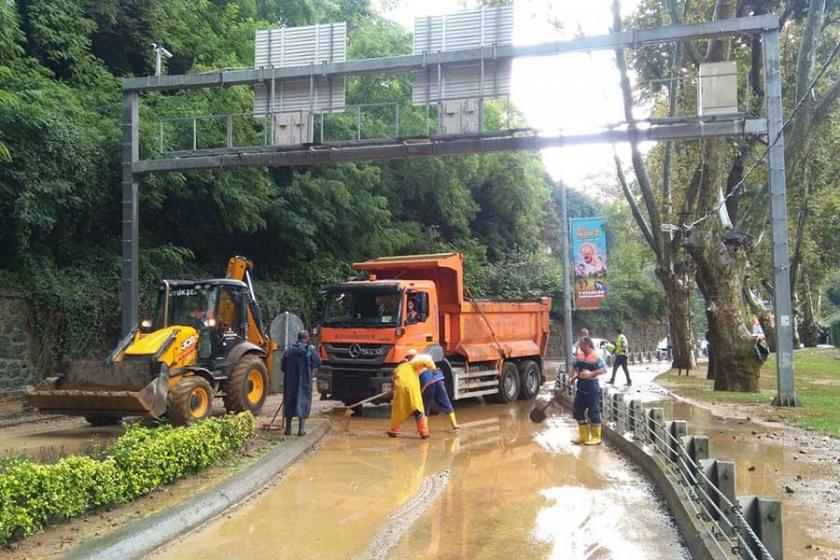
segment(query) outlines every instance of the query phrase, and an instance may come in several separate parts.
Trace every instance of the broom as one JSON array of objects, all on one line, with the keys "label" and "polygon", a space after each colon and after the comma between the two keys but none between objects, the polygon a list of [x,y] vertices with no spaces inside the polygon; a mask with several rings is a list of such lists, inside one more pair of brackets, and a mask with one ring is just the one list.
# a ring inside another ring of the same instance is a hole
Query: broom
[{"label": "broom", "polygon": [[266,432],[281,431],[284,427],[282,419],[280,425],[275,425],[274,423],[279,413],[282,408],[285,400],[281,397],[281,401],[274,415],[269,423],[262,423],[261,430]]}]

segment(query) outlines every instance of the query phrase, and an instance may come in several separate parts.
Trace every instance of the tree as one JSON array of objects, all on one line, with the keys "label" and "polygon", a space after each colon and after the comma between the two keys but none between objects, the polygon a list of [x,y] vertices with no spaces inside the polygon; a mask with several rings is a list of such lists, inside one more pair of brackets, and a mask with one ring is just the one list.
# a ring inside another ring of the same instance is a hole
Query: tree
[{"label": "tree", "polygon": [[[676,236],[696,269],[696,279],[705,299],[710,331],[717,364],[716,389],[756,391],[760,362],[746,323],[747,313],[756,313],[769,330],[769,320],[753,290],[762,292],[768,284],[768,259],[758,260],[754,239],[762,240],[767,226],[767,213],[761,210],[767,203],[767,185],[755,187],[749,182],[761,177],[761,153],[757,153],[752,142],[707,139],[699,143],[692,156],[699,159],[682,190],[680,231]],[[808,167],[810,144],[820,133],[840,91],[836,81],[819,96],[815,92],[817,61],[829,59],[834,55],[819,49],[827,38],[836,36],[822,25],[826,2],[811,0],[804,11],[802,2],[790,2],[785,5],[782,19],[804,20],[794,71],[796,88],[791,105],[793,117],[786,141],[786,159],[789,171],[789,199],[795,206],[812,195],[802,196],[804,179],[800,170]],[[696,43],[687,43],[670,57],[660,49],[636,56],[634,62],[643,79],[671,74],[674,67],[683,75],[695,75],[698,63],[736,59],[750,67],[751,89],[746,93],[755,101],[753,107],[762,107],[764,93],[761,84],[761,59],[758,41],[733,41],[728,38],[707,41],[705,53]],[[637,20],[668,17],[677,25],[687,17],[706,19],[709,8],[716,20],[751,13],[765,13],[774,8],[775,3],[758,1],[739,4],[733,0],[697,3],[680,9],[675,0],[667,0],[664,5],[648,1],[638,13]],[[800,209],[795,246],[805,239],[808,209],[807,204]],[[626,105],[632,102],[626,68],[622,69],[619,61]],[[732,227],[725,227],[717,217],[722,205],[733,222]],[[651,187],[639,180],[643,196],[655,201]],[[637,176],[647,174],[633,158]],[[798,262],[801,251],[795,249],[793,263]],[[687,96],[680,102],[686,105],[694,100]],[[659,163],[649,160],[641,165]],[[817,39],[821,32],[825,40]]]}]

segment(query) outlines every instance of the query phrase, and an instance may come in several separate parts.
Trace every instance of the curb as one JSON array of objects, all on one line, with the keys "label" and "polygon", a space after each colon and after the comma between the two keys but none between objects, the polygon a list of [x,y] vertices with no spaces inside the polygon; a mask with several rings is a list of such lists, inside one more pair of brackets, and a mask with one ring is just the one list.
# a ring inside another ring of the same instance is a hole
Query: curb
[{"label": "curb", "polygon": [[61,560],[125,560],[141,558],[170,541],[192,530],[246,499],[267,485],[279,474],[292,465],[317,443],[330,429],[330,421],[313,421],[311,429],[305,437],[292,439],[278,446],[247,469],[239,473],[232,479],[214,488],[209,489],[175,506],[128,525],[114,532],[73,549],[63,556]]},{"label": "curb", "polygon": [[[661,466],[657,460],[642,449],[626,439],[622,434],[612,428],[606,421],[602,419],[602,433],[604,441],[627,457],[645,472],[656,488],[672,516],[680,534],[692,558],[704,560],[721,560],[725,558],[713,545],[707,534],[703,531],[700,521],[680,494],[673,480]],[[568,395],[563,394],[560,403],[566,410],[571,410],[571,400]]]}]

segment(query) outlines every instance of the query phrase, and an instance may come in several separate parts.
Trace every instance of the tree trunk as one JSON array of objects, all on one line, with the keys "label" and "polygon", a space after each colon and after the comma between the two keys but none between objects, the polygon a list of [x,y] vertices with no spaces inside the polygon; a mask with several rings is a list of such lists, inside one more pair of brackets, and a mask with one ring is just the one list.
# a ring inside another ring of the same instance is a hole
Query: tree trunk
[{"label": "tree trunk", "polygon": [[803,276],[802,295],[802,305],[799,329],[801,344],[806,347],[813,348],[817,346],[819,341],[819,327],[816,320],[811,293],[807,275]]},{"label": "tree trunk", "polygon": [[656,274],[664,289],[668,311],[669,331],[673,354],[672,359],[672,368],[677,369],[692,370],[697,366],[691,344],[692,338],[690,299],[693,282],[688,275],[670,272],[670,273],[657,269]]},{"label": "tree trunk", "polygon": [[746,392],[757,392],[760,368],[763,362],[757,351],[755,343],[743,317],[743,284],[749,246],[749,240],[728,238],[720,242],[721,233],[717,227],[706,229],[692,232],[687,241],[686,247],[697,266],[698,283],[702,285],[706,302],[709,325],[709,342],[712,348],[712,355],[710,359],[710,371],[714,372],[715,390]]}]

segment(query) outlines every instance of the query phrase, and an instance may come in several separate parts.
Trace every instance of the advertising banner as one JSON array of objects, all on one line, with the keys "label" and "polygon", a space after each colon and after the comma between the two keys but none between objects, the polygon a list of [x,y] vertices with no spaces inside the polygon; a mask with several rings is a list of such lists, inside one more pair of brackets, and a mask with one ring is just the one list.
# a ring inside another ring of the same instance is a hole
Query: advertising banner
[{"label": "advertising banner", "polygon": [[574,296],[575,308],[579,310],[594,310],[606,308],[607,284],[607,264],[606,241],[603,218],[597,217],[590,218],[574,218],[570,220],[574,273]]}]

